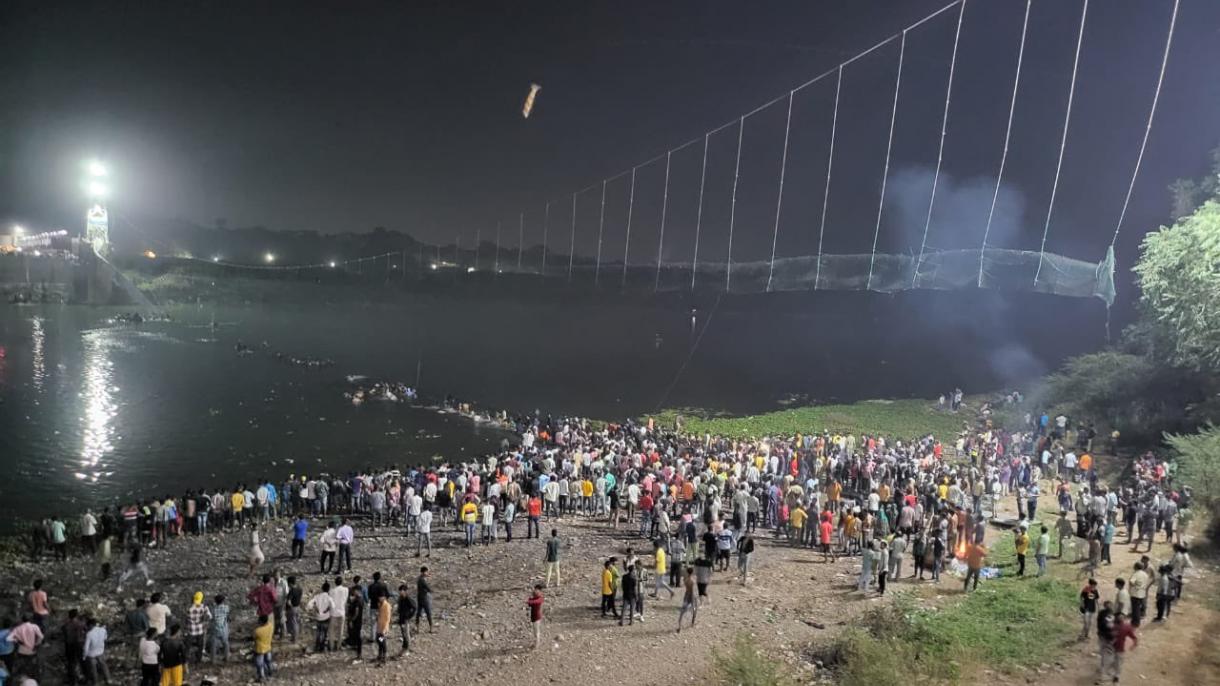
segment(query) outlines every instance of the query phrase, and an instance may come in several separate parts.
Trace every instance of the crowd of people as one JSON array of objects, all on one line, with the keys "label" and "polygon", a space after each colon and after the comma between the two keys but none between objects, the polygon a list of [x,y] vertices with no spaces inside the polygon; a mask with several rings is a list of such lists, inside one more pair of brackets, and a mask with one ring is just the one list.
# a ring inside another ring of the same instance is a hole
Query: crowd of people
[{"label": "crowd of people", "polygon": [[[280,482],[265,478],[227,488],[202,488],[82,514],[73,534],[63,519],[50,518],[31,530],[29,552],[36,561],[49,549],[62,560],[76,547],[98,557],[100,575],[121,589],[138,580],[149,590],[157,585],[145,558],[146,548],[172,546],[177,538],[227,531],[249,536],[249,574],[258,581],[246,599],[253,610],[254,671],[259,681],[275,674],[274,641],[297,641],[312,621],[314,651],[353,650],[359,660],[365,645],[376,645],[377,662],[384,665],[391,628],[396,626],[403,654],[411,647],[411,624],[432,627],[433,597],[427,566],[394,592],[378,571],[369,579],[351,575],[358,534],[388,528],[413,540],[415,557],[431,558],[435,532],[451,531],[465,547],[535,539],[544,550],[545,578],[525,599],[536,648],[541,638],[545,586],[561,583],[564,519],[583,518],[639,538],[641,544],[599,561],[600,615],[625,625],[645,621],[645,596],[682,595],[675,629],[694,626],[714,575],[728,573],[737,583],[750,584],[758,543],[803,548],[831,563],[847,556],[858,563],[857,592],[884,594],[894,582],[939,581],[948,569],[961,577],[965,592],[997,573],[1024,575],[1027,551],[1033,546],[1039,577],[1046,572],[1053,530],[1061,559],[1078,539],[1088,541],[1087,575],[1109,560],[1108,548],[1120,523],[1136,547],[1162,532],[1176,546],[1172,560],[1142,560],[1128,579],[1119,579],[1113,601],[1103,601],[1094,579],[1081,592],[1084,637],[1096,626],[1103,671],[1117,680],[1122,654],[1145,618],[1147,593],[1154,591],[1159,622],[1169,616],[1191,561],[1182,534],[1190,504],[1190,490],[1176,486],[1171,467],[1150,455],[1138,460],[1131,481],[1111,490],[1100,482],[1088,442],[1071,439],[1065,427],[1030,421],[1026,431],[1002,432],[984,420],[943,441],[929,435],[910,441],[826,432],[750,440],[681,433],[650,421],[608,424],[536,415],[504,418],[520,439],[476,461],[402,469],[364,470],[343,475],[292,475]],[[222,594],[206,601],[201,590],[188,608],[170,609],[158,593],[138,601],[122,619],[146,683],[180,684],[184,666],[229,658],[230,605]],[[68,681],[107,679],[106,627],[113,619],[69,611],[61,631]],[[40,581],[27,594],[24,619],[3,623],[16,655],[4,661],[11,672],[36,676],[52,608]],[[265,521],[291,519],[291,561],[316,554],[321,583],[307,589],[304,577],[266,569],[260,531]],[[989,521],[1011,529],[1018,567],[1010,573],[989,565]],[[1037,517],[1043,482],[1053,483],[1058,518],[1049,526]],[[111,546],[118,546],[126,566],[117,576],[111,568]],[[1000,508],[1009,497],[1017,504],[1014,518]]]}]

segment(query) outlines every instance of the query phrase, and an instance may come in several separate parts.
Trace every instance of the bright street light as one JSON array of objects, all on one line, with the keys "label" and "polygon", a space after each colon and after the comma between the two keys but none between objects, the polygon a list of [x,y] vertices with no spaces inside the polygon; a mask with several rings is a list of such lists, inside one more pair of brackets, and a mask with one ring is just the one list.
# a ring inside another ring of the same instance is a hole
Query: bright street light
[{"label": "bright street light", "polygon": [[273,263],[275,260],[275,256],[272,252],[267,252],[264,256],[265,262],[269,263]]},{"label": "bright street light", "polygon": [[22,235],[24,232],[24,228],[20,225],[15,225],[13,228],[15,236],[16,235]]},{"label": "bright street light", "polygon": [[109,189],[107,185],[99,181],[87,181],[86,188],[88,194],[91,199],[104,199],[109,193]]},{"label": "bright street light", "polygon": [[86,163],[86,169],[89,175],[95,177],[103,177],[107,175],[107,169],[103,163],[95,159],[96,160],[91,160]]},{"label": "bright street light", "polygon": [[336,266],[336,262],[332,260],[332,261],[329,262],[328,265],[330,268],[335,268]]},{"label": "bright street light", "polygon": [[212,260],[214,263],[218,263],[219,262],[221,258],[218,256],[214,256],[213,255]]}]

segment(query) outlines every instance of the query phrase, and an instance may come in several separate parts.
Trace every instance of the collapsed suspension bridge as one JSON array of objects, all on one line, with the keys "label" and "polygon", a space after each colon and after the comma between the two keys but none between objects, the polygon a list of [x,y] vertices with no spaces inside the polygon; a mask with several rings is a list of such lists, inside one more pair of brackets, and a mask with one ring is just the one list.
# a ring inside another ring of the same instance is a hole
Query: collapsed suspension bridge
[{"label": "collapsed suspension bridge", "polygon": [[[531,274],[564,283],[591,283],[594,287],[653,291],[698,290],[733,293],[817,290],[862,290],[890,292],[912,289],[990,288],[1102,299],[1109,306],[1114,300],[1114,246],[1122,230],[1152,129],[1176,27],[1180,0],[1174,0],[1142,136],[1111,240],[1097,263],[1047,252],[1069,135],[1090,2],[1081,0],[1072,60],[1049,200],[1043,216],[1037,251],[996,247],[992,242],[998,215],[1022,81],[1033,0],[1025,0],[1019,40],[1015,46],[1003,141],[997,145],[998,161],[985,223],[978,227],[977,243],[973,247],[935,248],[928,240],[944,179],[942,171],[959,59],[959,47],[968,15],[968,0],[956,0],[786,92],[726,122],[642,162],[537,208],[542,217],[542,242],[526,251],[526,211],[516,213],[516,249],[503,245],[504,222],[495,223],[494,242],[484,240],[480,230],[466,247],[459,238],[450,246],[419,247],[416,255],[404,250],[324,263],[244,265],[224,261],[223,267],[255,270],[362,269],[369,264],[407,273],[409,261],[421,271],[457,268],[458,273]],[[935,21],[952,22],[952,49],[945,78],[935,160],[919,239],[907,253],[878,251],[887,208],[887,196],[904,75],[909,68],[909,38]],[[887,102],[888,124],[869,252],[824,253],[828,210],[834,198],[835,162],[845,154],[838,142],[844,81],[861,59],[887,49],[894,51],[893,91]],[[792,134],[801,123],[792,117],[796,96],[817,83],[834,83],[819,204],[808,224],[817,229],[816,251],[783,257],[777,252],[785,210]],[[744,138],[750,121],[774,107],[784,112],[783,145],[779,158],[768,234],[770,254],[762,259],[734,259],[741,252],[738,199]],[[734,138],[731,184],[727,184],[727,242],[723,254],[707,255],[708,149],[718,135]],[[689,260],[666,258],[673,242],[675,158],[684,153],[699,162],[688,166],[698,177],[692,180],[693,238]],[[641,223],[636,191],[646,171],[660,181],[655,247],[635,245],[633,260],[632,229]],[[625,232],[621,254],[606,244],[607,189],[618,183],[626,185]],[[595,234],[587,255],[578,247],[578,235]],[[579,208],[591,198],[595,212],[581,222]]]}]

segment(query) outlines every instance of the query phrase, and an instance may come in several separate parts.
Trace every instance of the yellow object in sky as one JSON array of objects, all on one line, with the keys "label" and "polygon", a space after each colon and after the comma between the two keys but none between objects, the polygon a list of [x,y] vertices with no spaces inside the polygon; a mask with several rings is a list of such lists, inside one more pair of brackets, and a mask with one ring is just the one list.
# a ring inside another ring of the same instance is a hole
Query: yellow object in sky
[{"label": "yellow object in sky", "polygon": [[533,108],[537,95],[541,89],[540,84],[532,83],[531,85],[523,106],[522,113],[524,118],[528,119]]}]

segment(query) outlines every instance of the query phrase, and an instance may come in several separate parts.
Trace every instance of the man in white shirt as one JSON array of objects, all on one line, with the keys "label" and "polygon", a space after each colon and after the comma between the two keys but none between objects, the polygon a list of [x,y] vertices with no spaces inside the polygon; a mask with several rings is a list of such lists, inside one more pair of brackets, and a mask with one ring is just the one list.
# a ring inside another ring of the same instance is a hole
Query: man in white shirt
[{"label": "man in white shirt", "polygon": [[343,636],[345,621],[346,605],[350,591],[343,583],[342,576],[336,576],[332,587],[329,592],[332,604],[329,631],[329,638],[331,645],[331,650],[338,650],[340,642]]},{"label": "man in white shirt", "polygon": [[154,593],[145,609],[145,613],[148,619],[150,627],[156,630],[156,636],[162,636],[166,630],[166,619],[172,615],[170,608],[162,603],[162,593]]},{"label": "man in white shirt", "polygon": [[483,545],[489,545],[489,543],[495,540],[495,507],[489,499],[481,508],[481,538]]},{"label": "man in white shirt", "polygon": [[330,595],[330,583],[323,583],[321,592],[312,597],[305,607],[313,613],[315,621],[315,652],[324,652],[328,647],[328,639],[329,629],[333,608],[333,602]]},{"label": "man in white shirt", "polygon": [[97,549],[96,532],[97,521],[94,515],[87,509],[83,516],[82,514],[80,525],[82,543],[91,553],[95,554]]},{"label": "man in white shirt", "polygon": [[341,524],[336,533],[336,537],[339,545],[338,556],[338,571],[343,571],[343,567],[346,561],[347,571],[351,572],[351,547],[354,540],[354,531],[347,518],[343,518]]},{"label": "man in white shirt", "polygon": [[431,551],[431,543],[430,530],[433,517],[431,510],[422,510],[418,516],[416,531],[417,540],[416,557],[420,557],[421,549],[426,543],[427,549],[427,557],[430,557]]},{"label": "man in white shirt", "polygon": [[110,673],[104,655],[107,632],[104,626],[99,625],[94,617],[89,617],[86,621],[86,632],[83,652],[85,672],[88,684],[98,684],[100,674],[104,683],[110,683]]}]

